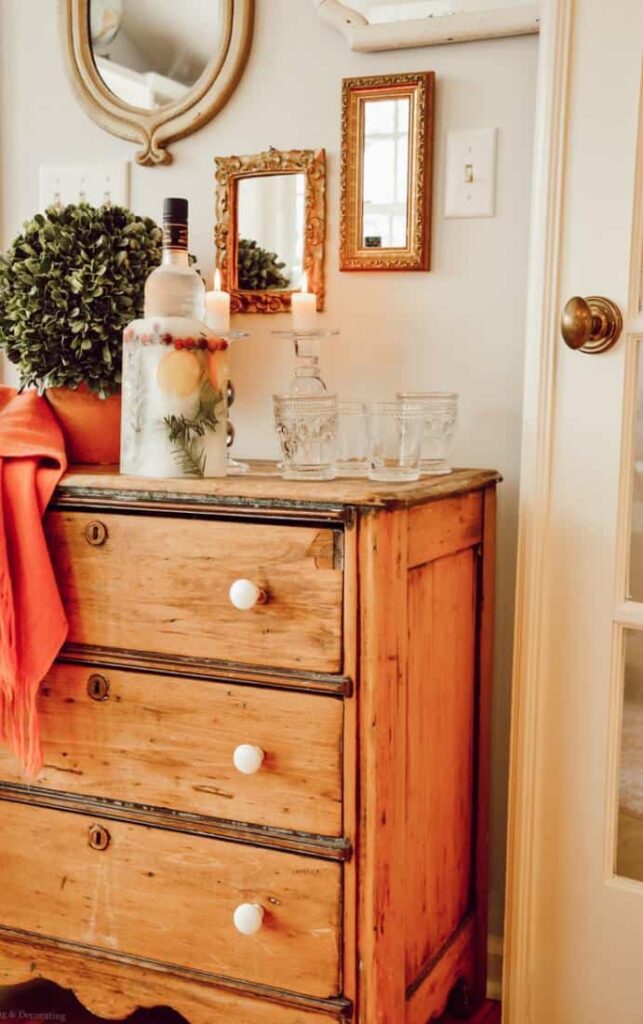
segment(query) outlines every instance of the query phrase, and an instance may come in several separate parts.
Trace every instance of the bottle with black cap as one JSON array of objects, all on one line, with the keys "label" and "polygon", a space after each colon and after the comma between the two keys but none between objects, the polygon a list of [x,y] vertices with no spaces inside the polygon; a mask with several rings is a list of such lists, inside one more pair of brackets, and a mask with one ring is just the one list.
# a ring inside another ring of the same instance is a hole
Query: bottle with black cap
[{"label": "bottle with black cap", "polygon": [[203,320],[205,313],[205,288],[202,279],[190,264],[188,252],[188,200],[184,198],[165,198],[163,209],[163,252],[161,265],[150,274],[145,284],[145,317],[162,316],[181,316]]}]

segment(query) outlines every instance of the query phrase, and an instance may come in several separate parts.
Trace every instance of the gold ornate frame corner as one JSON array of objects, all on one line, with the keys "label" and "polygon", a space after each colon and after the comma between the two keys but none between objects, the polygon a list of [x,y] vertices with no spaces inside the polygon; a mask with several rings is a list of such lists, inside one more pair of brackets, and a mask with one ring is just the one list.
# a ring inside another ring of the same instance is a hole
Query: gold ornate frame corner
[{"label": "gold ornate frame corner", "polygon": [[[342,156],[340,198],[340,271],[426,271],[430,269],[432,166],[435,76],[432,71],[406,74],[352,78],[343,80],[341,129],[342,133]],[[371,249],[361,245],[364,100],[405,97],[410,99],[410,138],[407,226],[407,246],[403,248]]]},{"label": "gold ornate frame corner", "polygon": [[243,178],[283,174],[303,173],[306,179],[305,198],[304,252],[303,267],[307,275],[309,292],[315,294],[318,312],[323,310],[325,293],[324,272],[326,222],[325,195],[325,153],[324,149],[280,151],[271,147],[267,152],[246,156],[215,157],[216,219],[215,238],[217,253],[217,265],[221,273],[223,288],[231,293],[231,312],[254,313],[279,313],[291,309],[292,289],[258,291],[242,290],[237,287],[237,248],[238,244],[237,211],[238,181]]},{"label": "gold ornate frame corner", "polygon": [[89,0],[59,0],[59,26],[66,66],[72,86],[81,104],[96,123],[112,134],[141,145],[135,160],[142,165],[159,165],[171,163],[172,157],[167,148],[170,143],[195,132],[217,114],[227,101],[238,83],[249,55],[253,32],[255,0],[228,0],[223,10],[222,37],[219,49],[201,75],[185,96],[156,110],[147,110],[133,106],[118,98],[103,81],[94,61],[89,33]]}]

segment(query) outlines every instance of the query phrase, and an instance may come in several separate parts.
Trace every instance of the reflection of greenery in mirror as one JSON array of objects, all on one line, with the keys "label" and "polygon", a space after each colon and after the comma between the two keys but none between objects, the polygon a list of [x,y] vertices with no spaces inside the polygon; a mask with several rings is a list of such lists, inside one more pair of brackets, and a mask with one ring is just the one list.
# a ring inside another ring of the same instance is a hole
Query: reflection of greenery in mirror
[{"label": "reflection of greenery in mirror", "polygon": [[408,240],[408,187],[410,100],[408,96],[401,98],[366,100],[363,107],[364,138],[363,145],[362,241],[365,248],[406,248]]},{"label": "reflection of greenery in mirror", "polygon": [[183,99],[221,48],[224,18],[223,0],[89,0],[90,37],[95,65],[106,86],[120,99],[137,108],[153,110]]},{"label": "reflection of greenery in mirror", "polygon": [[303,268],[304,240],[305,175],[289,173],[240,178],[237,187],[237,229],[239,239],[237,261],[237,285],[240,289],[258,291],[286,289],[295,290],[300,288]]}]

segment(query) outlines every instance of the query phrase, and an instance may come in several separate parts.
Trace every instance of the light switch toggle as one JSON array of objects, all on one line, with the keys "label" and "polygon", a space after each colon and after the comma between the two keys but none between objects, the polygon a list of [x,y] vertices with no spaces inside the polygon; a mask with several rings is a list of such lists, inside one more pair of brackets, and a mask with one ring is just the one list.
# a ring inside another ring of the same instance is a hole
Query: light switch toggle
[{"label": "light switch toggle", "polygon": [[474,130],[449,131],[447,135],[447,150],[445,216],[449,218],[490,217],[495,216],[496,166],[496,129],[478,129]]}]

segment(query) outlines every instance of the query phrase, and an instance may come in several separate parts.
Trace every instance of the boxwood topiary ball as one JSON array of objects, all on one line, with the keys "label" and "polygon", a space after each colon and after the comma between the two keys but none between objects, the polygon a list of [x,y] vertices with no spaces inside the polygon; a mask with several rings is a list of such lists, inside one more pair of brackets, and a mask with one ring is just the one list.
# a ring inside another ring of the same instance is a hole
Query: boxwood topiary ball
[{"label": "boxwood topiary ball", "polygon": [[145,279],[161,261],[162,233],[156,223],[115,205],[95,208],[86,203],[51,209],[24,224],[24,229],[0,260],[0,346],[19,370],[21,386],[76,388],[82,382],[103,398],[119,389],[121,377],[122,328],[130,321],[143,315]]}]

